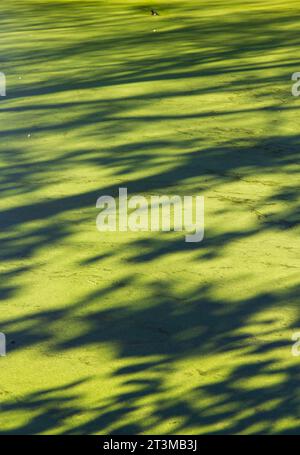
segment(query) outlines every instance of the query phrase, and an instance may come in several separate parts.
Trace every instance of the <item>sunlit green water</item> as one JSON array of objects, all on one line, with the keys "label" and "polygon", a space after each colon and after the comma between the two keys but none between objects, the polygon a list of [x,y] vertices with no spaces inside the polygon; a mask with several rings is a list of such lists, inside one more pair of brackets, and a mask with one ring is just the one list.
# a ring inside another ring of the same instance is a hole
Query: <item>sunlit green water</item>
[{"label": "sunlit green water", "polygon": [[[1,98],[0,188],[1,294],[0,331],[7,335],[7,356],[1,359],[0,402],[0,431],[4,433],[146,433],[151,434],[210,433],[300,433],[299,358],[291,356],[292,334],[299,329],[299,99],[291,96],[291,74],[300,70],[300,9],[297,1],[195,1],[151,1],[161,14],[158,18],[150,15],[147,1],[11,0],[0,4],[1,67],[8,77],[7,98]],[[205,195],[206,207],[206,235],[202,244],[186,244],[182,233],[99,233],[95,226],[97,198],[103,194],[116,195],[122,185],[132,194]]]}]

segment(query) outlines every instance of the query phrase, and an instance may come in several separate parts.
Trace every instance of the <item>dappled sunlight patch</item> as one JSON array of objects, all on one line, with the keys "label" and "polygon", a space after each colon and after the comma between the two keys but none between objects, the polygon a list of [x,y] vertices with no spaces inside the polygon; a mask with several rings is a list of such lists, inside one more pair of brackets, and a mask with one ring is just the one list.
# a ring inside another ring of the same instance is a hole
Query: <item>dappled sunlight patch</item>
[{"label": "dappled sunlight patch", "polygon": [[[299,235],[299,128],[297,119],[298,99],[291,96],[291,74],[298,69],[299,18],[291,13],[295,0],[286,5],[283,1],[214,2],[193,0],[152,3],[162,13],[156,18],[151,16],[147,1],[10,0],[10,5],[0,5],[3,35],[3,66],[0,70],[8,74],[7,98],[1,99],[0,194],[1,279],[0,292],[3,308],[0,331],[7,335],[7,356],[1,359],[1,433],[129,434],[174,434],[299,432],[299,357],[292,357],[292,333],[299,331]],[[131,195],[205,195],[206,207],[205,240],[197,244],[185,243],[181,232],[98,232],[95,225],[97,197],[106,194],[117,196],[119,187],[126,187]],[[6,15],[14,6],[19,14]]]}]

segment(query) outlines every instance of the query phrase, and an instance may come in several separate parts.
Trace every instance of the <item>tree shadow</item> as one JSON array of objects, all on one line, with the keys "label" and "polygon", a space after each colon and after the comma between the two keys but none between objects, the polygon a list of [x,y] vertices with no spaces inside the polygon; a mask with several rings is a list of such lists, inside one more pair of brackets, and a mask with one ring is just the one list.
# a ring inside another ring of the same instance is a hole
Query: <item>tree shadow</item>
[{"label": "tree shadow", "polygon": [[[159,33],[153,33],[153,23],[140,3],[121,10],[115,4],[84,2],[67,3],[26,1],[19,7],[23,20],[11,19],[21,34],[29,32],[49,38],[48,28],[59,35],[53,42],[23,45],[13,37],[2,53],[12,74],[26,74],[30,66],[41,69],[37,77],[16,85],[3,104],[4,119],[2,130],[0,192],[5,203],[0,212],[1,264],[0,296],[6,309],[0,328],[8,334],[9,352],[7,364],[22,353],[34,352],[52,356],[54,373],[59,372],[56,362],[61,355],[72,372],[73,361],[81,366],[62,386],[33,384],[33,390],[17,399],[12,391],[4,393],[0,411],[5,422],[18,413],[26,418],[0,433],[128,434],[157,433],[245,434],[299,433],[298,365],[290,353],[290,334],[300,324],[297,308],[299,290],[297,249],[299,228],[299,136],[293,122],[296,106],[289,94],[289,78],[296,64],[295,51],[299,46],[298,19],[287,12],[233,11],[223,2],[218,6],[205,2],[200,17],[195,2],[162,6],[163,16],[156,22]],[[100,194],[117,195],[119,186],[126,186],[130,194],[205,194],[208,213],[205,243],[188,245],[182,235],[149,233],[112,238],[103,236],[101,246],[95,246],[96,232],[87,241],[82,232],[90,233],[96,216],[95,203]],[[49,265],[54,284],[64,280],[63,296],[52,295],[38,307],[20,308],[20,303]],[[101,357],[105,349],[113,351],[110,368],[103,379]],[[50,254],[63,255],[63,274]],[[70,288],[82,281],[80,296],[72,297]],[[3,17],[4,31],[11,31],[11,22]],[[103,394],[102,385],[111,382],[114,386]],[[94,394],[92,403],[84,404],[87,394]],[[73,251],[82,248],[82,254],[71,256]],[[94,279],[92,291],[86,283]]]}]

